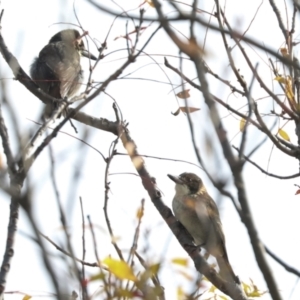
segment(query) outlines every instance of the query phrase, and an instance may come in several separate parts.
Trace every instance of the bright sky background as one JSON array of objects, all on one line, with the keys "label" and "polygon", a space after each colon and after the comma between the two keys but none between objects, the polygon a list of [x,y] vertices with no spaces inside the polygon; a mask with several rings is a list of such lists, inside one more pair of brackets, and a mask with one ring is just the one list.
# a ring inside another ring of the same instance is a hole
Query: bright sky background
[{"label": "bright sky background", "polygon": [[[116,99],[124,117],[129,123],[129,129],[140,153],[165,158],[184,160],[197,164],[186,116],[182,113],[175,118],[172,114],[178,107],[171,85],[161,83],[167,82],[166,73],[173,84],[180,84],[180,78],[163,65],[163,55],[178,56],[178,52],[162,29],[144,51],[148,54],[141,57],[124,72],[122,76],[137,70],[131,77],[159,80],[160,83],[146,80],[116,80],[105,91]],[[166,293],[166,299],[174,299],[175,288],[181,284],[186,291],[190,291],[190,284],[170,264],[171,258],[187,256],[152,204],[138,177],[134,175],[121,173],[136,173],[128,157],[116,156],[109,171],[120,174],[110,176],[111,190],[108,209],[112,226],[120,246],[125,252],[130,249],[136,223],[136,213],[142,198],[146,198],[145,215],[142,222],[139,252],[150,262],[164,261],[160,278]],[[109,254],[117,257],[111,245],[103,213],[105,163],[98,153],[72,137],[61,134],[51,142],[55,155],[57,180],[62,201],[66,210],[76,256],[81,257],[81,216],[79,196],[83,199],[85,215],[89,215],[96,226],[99,257],[104,258]],[[251,209],[261,240],[276,254],[287,263],[300,270],[299,212],[300,208],[299,196],[294,196],[298,180],[284,181],[267,177],[252,166],[246,164],[244,176]],[[56,32],[72,26],[58,23],[76,23],[73,11],[73,1],[2,0],[0,8],[5,10],[2,22],[2,33],[7,45],[27,73],[33,59]],[[168,179],[167,174],[179,175],[183,172],[194,172],[203,178],[209,192],[219,205],[226,238],[229,258],[234,270],[243,281],[249,282],[250,277],[261,290],[267,290],[264,281],[255,261],[247,233],[229,199],[221,197],[200,169],[189,164],[145,158],[148,169],[162,191],[165,203],[170,206],[174,193],[174,183]],[[26,216],[21,210],[14,256],[6,290],[25,292],[34,296],[53,291],[45,272],[38,247],[22,233],[32,234]],[[34,189],[33,202],[41,231],[58,243],[64,239],[50,177],[49,153],[47,149],[36,161],[30,172],[30,184]],[[187,85],[191,90],[190,106],[202,108],[192,115],[198,147],[206,159],[209,170],[215,178],[231,178],[222,155],[217,162],[214,154],[220,153],[202,96],[199,92]],[[31,120],[38,120],[42,106],[41,102],[14,79],[2,57],[0,61],[1,77],[6,83],[11,102],[18,116],[23,136],[32,135],[38,127]],[[125,40],[115,38],[125,34],[125,20],[118,19],[112,29],[105,54],[112,53],[101,62],[94,75],[94,81],[104,80],[122,63],[127,54]],[[269,3],[265,0],[247,35],[277,50],[281,47],[283,39]],[[99,44],[103,42],[112,23],[112,17],[98,11],[84,0],[77,0],[75,4],[77,15],[82,25]],[[298,162],[273,149],[271,143],[267,143],[251,158],[265,169],[280,175],[289,175],[298,172]],[[230,78],[228,64],[221,39],[209,31],[206,43],[207,63],[212,70],[238,87],[236,79]],[[249,25],[261,1],[228,1],[226,7],[227,17],[232,26],[244,32]],[[299,300],[300,290],[297,279],[268,257],[283,299]],[[84,111],[95,116],[115,120],[111,98],[103,94],[85,107]],[[246,100],[232,95],[229,89],[209,75],[210,91],[236,107],[242,107]],[[110,143],[116,138],[112,134],[92,129],[87,142],[107,156]],[[0,197],[0,257],[4,249],[9,210],[9,199],[1,192]],[[240,146],[239,120],[220,108],[231,144]],[[265,80],[279,91],[266,64],[267,55],[246,48],[254,63],[259,62],[259,69]],[[249,129],[247,153],[264,137],[254,128]],[[260,111],[269,112],[272,107],[271,99],[265,98],[258,103]],[[238,65],[247,82],[251,81],[251,75],[239,55]],[[91,239],[87,238],[87,261],[95,262]],[[141,1],[118,1],[124,9],[137,8]],[[185,62],[184,71],[190,78],[194,78],[195,72],[192,64]],[[291,123],[283,127],[296,145],[297,140]],[[140,48],[157,25],[152,24],[141,37]],[[75,187],[72,181],[72,176],[79,167],[82,177]],[[256,83],[252,94],[255,98],[265,95]],[[188,27],[181,22],[175,25],[182,33],[188,34]],[[58,264],[57,268],[62,278],[66,278],[68,271]],[[79,131],[77,137],[82,138],[86,127],[75,123]],[[21,294],[5,295],[6,300],[23,298]],[[210,3],[200,7],[212,12],[212,1],[198,1]],[[68,124],[62,129],[75,137],[73,129]],[[178,58],[167,58],[175,67],[179,67]],[[198,27],[199,41],[203,42],[204,30]],[[67,280],[70,290],[78,290],[78,286]],[[85,268],[88,275],[95,274],[97,269]],[[90,42],[90,51],[97,55],[96,47]],[[49,252],[55,255],[61,255],[50,245]],[[82,60],[86,75],[88,73],[88,62]],[[107,6],[117,10],[111,1],[104,1]],[[230,180],[227,189],[236,194]],[[125,152],[120,142],[117,147],[118,152]],[[153,16],[153,9],[148,8],[146,15]],[[211,148],[206,147],[207,136],[212,144]],[[128,31],[133,30],[132,23],[128,22]],[[283,1],[278,1],[284,15]],[[194,274],[191,262],[189,273]],[[271,299],[267,293],[262,299]],[[88,292],[93,293],[95,285]],[[88,229],[85,235],[90,236]],[[240,110],[245,113],[245,107]]]}]

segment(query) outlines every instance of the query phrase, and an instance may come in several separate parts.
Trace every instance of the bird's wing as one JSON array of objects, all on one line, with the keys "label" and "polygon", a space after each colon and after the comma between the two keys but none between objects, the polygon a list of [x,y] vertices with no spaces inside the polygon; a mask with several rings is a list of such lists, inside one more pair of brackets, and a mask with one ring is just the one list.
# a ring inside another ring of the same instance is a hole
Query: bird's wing
[{"label": "bird's wing", "polygon": [[199,219],[203,225],[204,230],[205,228],[206,244],[205,248],[212,255],[216,256],[216,252],[214,248],[220,243],[225,243],[225,238],[222,230],[222,226],[217,206],[211,197],[206,193],[202,194],[197,194],[197,198],[196,205],[195,209]]},{"label": "bird's wing", "polygon": [[224,246],[224,250],[225,248],[225,238],[224,233],[222,228],[222,224],[220,218],[219,211],[217,206],[213,199],[209,196],[210,195],[206,193],[202,195],[202,196],[205,202],[207,209],[209,218],[213,228],[210,230],[212,230],[216,233],[217,239],[218,242]]},{"label": "bird's wing", "polygon": [[211,232],[211,227],[210,210],[203,195],[195,195],[196,197],[195,206],[195,210],[199,220],[201,222],[204,238],[205,236],[205,239],[203,247],[206,249],[207,243],[209,238],[210,230]]},{"label": "bird's wing", "polygon": [[217,260],[220,271],[220,276],[225,280],[229,281],[233,281],[239,284],[240,283],[238,278],[233,271],[229,261],[225,244],[225,237],[222,226],[218,209],[216,204],[208,194],[202,196],[206,204],[209,218],[210,220],[211,228],[208,239],[208,250]]},{"label": "bird's wing", "polygon": [[41,89],[45,92],[56,98],[61,98],[60,93],[60,86],[56,83],[60,81],[59,80],[55,73],[51,70],[51,68],[47,65],[43,55],[41,56],[40,54],[39,58],[36,58],[31,67],[30,72],[32,78]]},{"label": "bird's wing", "polygon": [[209,229],[210,223],[209,225],[209,220],[207,216],[205,203],[202,201],[198,201],[198,198],[190,195],[182,197],[178,197],[180,198],[177,202],[177,207],[175,206],[173,200],[173,208],[175,215],[191,235],[193,237],[195,244],[204,248],[205,248],[207,240]]},{"label": "bird's wing", "polygon": [[82,76],[81,71],[80,61],[80,57],[76,49],[71,47],[62,42],[47,44],[40,52],[40,61],[44,62],[48,68],[52,71],[57,79],[60,83],[60,98],[64,98],[68,96],[72,96],[78,90],[80,82],[79,82]]}]

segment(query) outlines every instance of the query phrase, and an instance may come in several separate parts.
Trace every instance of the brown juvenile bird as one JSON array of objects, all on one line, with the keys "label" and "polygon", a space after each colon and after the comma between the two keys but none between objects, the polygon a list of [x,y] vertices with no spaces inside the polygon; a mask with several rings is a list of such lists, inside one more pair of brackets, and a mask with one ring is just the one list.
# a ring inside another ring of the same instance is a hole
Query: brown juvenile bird
[{"label": "brown juvenile bird", "polygon": [[206,190],[201,179],[196,175],[192,173],[184,173],[179,176],[168,175],[168,177],[176,183],[175,189],[176,193],[173,200],[172,205],[175,216],[187,230],[193,238],[196,245],[202,247],[210,254],[216,258],[220,271],[220,275],[225,281],[240,283],[239,279],[234,273],[229,262],[225,245],[225,238],[217,206]]},{"label": "brown juvenile bird", "polygon": [[[68,29],[59,32],[52,37],[49,42],[40,52],[38,57],[36,58],[31,66],[30,73],[32,78],[43,91],[58,99],[70,98],[76,94],[81,86],[83,78],[83,71],[81,67],[80,60],[81,56],[84,56],[94,60],[98,59],[86,50],[81,36],[77,30],[72,29]],[[54,105],[47,105],[45,112],[45,117],[49,117],[54,108]]]}]

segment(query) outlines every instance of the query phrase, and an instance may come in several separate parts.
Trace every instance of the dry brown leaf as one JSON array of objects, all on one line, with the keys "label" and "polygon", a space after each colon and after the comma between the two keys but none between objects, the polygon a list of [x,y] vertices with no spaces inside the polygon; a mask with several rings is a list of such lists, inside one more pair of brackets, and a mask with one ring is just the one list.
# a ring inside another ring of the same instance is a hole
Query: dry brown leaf
[{"label": "dry brown leaf", "polygon": [[146,0],[146,1],[151,7],[155,7],[153,2],[150,0]]},{"label": "dry brown leaf", "polygon": [[171,112],[172,115],[177,116],[178,116],[180,112],[180,108],[179,108],[173,113]]},{"label": "dry brown leaf", "polygon": [[185,90],[184,90],[176,94],[178,98],[185,99],[190,97],[189,91],[191,90],[189,89]]},{"label": "dry brown leaf", "polygon": [[281,51],[282,56],[287,57],[289,56],[289,53],[287,48],[280,48],[280,53]]},{"label": "dry brown leaf", "polygon": [[196,111],[200,110],[200,108],[190,107],[180,107],[180,110],[185,113],[190,112],[188,113],[192,113]]}]

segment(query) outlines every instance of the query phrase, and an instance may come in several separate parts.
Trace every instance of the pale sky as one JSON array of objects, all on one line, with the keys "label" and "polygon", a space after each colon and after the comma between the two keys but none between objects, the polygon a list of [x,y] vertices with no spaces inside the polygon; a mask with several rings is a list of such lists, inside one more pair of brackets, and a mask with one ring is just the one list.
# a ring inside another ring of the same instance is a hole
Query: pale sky
[{"label": "pale sky", "polygon": [[[175,118],[171,113],[177,110],[178,106],[170,85],[146,80],[123,79],[111,83],[106,92],[116,100],[121,109],[124,118],[141,154],[188,161],[197,164],[186,116],[182,113]],[[181,285],[186,292],[190,292],[191,284],[170,263],[171,258],[187,256],[152,204],[138,177],[127,173],[137,173],[127,156],[116,156],[112,162],[110,173],[120,173],[110,176],[111,188],[108,212],[119,245],[127,255],[130,248],[136,224],[136,212],[143,197],[146,201],[145,214],[142,223],[139,250],[149,262],[163,261],[163,268],[159,275],[166,292],[166,299],[174,299],[177,286]],[[81,258],[81,216],[79,196],[83,199],[85,215],[90,215],[97,228],[98,251],[101,260],[110,254],[117,257],[110,240],[103,213],[105,163],[98,153],[70,136],[60,134],[51,142],[56,162],[56,175],[61,198],[67,215],[75,253]],[[267,177],[251,165],[246,165],[244,175],[249,202],[261,240],[277,255],[288,264],[300,271],[300,244],[298,230],[300,226],[300,196],[294,196],[298,179],[285,181]],[[73,11],[73,1],[3,0],[0,7],[4,12],[2,23],[2,33],[7,45],[27,73],[33,59],[56,32],[72,26],[58,23],[76,23]],[[250,277],[261,291],[267,289],[254,257],[247,233],[229,199],[220,196],[203,171],[192,165],[179,162],[145,158],[147,168],[163,193],[163,199],[170,207],[174,193],[174,184],[166,174],[178,175],[184,172],[193,172],[202,177],[208,191],[218,204],[226,237],[228,255],[234,270],[241,280],[249,283]],[[7,281],[6,292],[17,291],[27,293],[38,299],[46,299],[41,296],[54,291],[45,272],[38,247],[27,237],[18,232],[12,264]],[[34,187],[33,203],[41,231],[59,244],[64,238],[50,178],[49,154],[47,148],[38,159],[30,171],[30,185]],[[143,55],[120,76],[136,71],[131,77],[156,80],[180,85],[180,78],[162,64],[164,54],[175,67],[179,67],[179,60],[168,55],[179,56],[177,51],[162,29],[144,51],[150,56]],[[192,115],[198,146],[212,175],[217,178],[230,178],[230,173],[222,156],[216,162],[214,154],[220,153],[202,96],[198,91],[187,85],[191,90],[190,105],[202,109]],[[23,136],[32,135],[38,127],[31,120],[38,120],[42,106],[41,102],[18,82],[13,80],[13,76],[2,57],[0,61],[1,76],[6,83],[11,102],[18,116]],[[126,39],[114,39],[125,34],[125,19],[117,19],[108,38],[108,48],[104,54],[112,53],[101,61],[94,75],[94,81],[103,81],[126,59]],[[247,35],[277,50],[282,46],[283,38],[268,2],[264,2]],[[82,25],[99,44],[103,42],[112,23],[113,17],[99,12],[84,0],[78,0],[75,4],[77,15]],[[282,154],[268,142],[251,159],[272,173],[283,175],[298,173],[298,161]],[[221,39],[209,31],[206,43],[206,61],[212,70],[239,88],[237,81],[231,75]],[[243,32],[247,29],[259,5],[259,1],[236,1],[228,0],[226,6],[228,20]],[[272,269],[283,299],[298,300],[300,296],[300,289],[295,276],[289,273],[268,257]],[[85,113],[115,121],[111,98],[103,94],[84,108]],[[231,94],[229,89],[208,75],[211,92],[238,108],[244,105],[245,99]],[[87,142],[107,156],[109,147],[115,136],[99,130],[92,129]],[[254,63],[259,62],[259,70],[268,84],[274,84],[275,91],[280,92],[266,63],[269,58],[263,53],[246,48]],[[239,120],[219,107],[231,143],[238,147],[240,142]],[[0,208],[0,258],[4,249],[9,210],[9,198],[1,192]],[[263,139],[263,134],[250,127],[246,154]],[[24,233],[32,234],[26,216],[21,209],[18,228]],[[238,55],[238,66],[249,84],[252,77],[242,58]],[[94,262],[95,258],[89,231],[87,229],[87,261]],[[263,98],[259,103],[259,110],[269,112],[272,107],[270,98]],[[124,9],[137,8],[141,1],[118,1]],[[140,38],[140,48],[157,26],[153,23]],[[193,65],[185,61],[183,70],[191,78],[196,77]],[[284,128],[293,143],[297,143],[292,124],[287,124]],[[74,186],[71,180],[77,167],[82,173],[82,179]],[[255,98],[265,95],[256,82],[252,93]],[[189,27],[179,22],[175,27],[183,33],[188,34]],[[75,123],[79,131],[78,138],[82,138],[86,126]],[[57,268],[63,279],[69,272],[58,264]],[[23,298],[21,294],[5,295],[6,300]],[[205,136],[212,137],[212,149],[206,147]],[[75,136],[73,129],[67,124],[62,130]],[[49,244],[49,252],[55,255],[62,255]],[[97,269],[85,268],[88,275],[96,274]],[[97,48],[90,42],[90,51],[97,56]],[[236,196],[231,180],[226,187]],[[203,42],[204,30],[199,28],[199,41]],[[82,60],[86,76],[88,73],[88,62]],[[112,1],[105,1],[107,6],[117,10]],[[191,261],[188,272],[196,277]],[[116,150],[125,153],[120,141]],[[70,289],[79,292],[74,280]],[[89,289],[90,296],[94,291],[96,285],[91,285]],[[148,8],[146,15],[153,16],[153,9]],[[128,21],[128,31],[133,30],[132,23]],[[271,297],[266,294],[260,298],[267,300]],[[212,11],[212,6],[205,6],[206,11]],[[75,191],[70,199],[70,189]],[[246,106],[240,111],[247,112]],[[13,126],[8,122],[9,130]],[[144,247],[149,252],[143,253]]]}]

